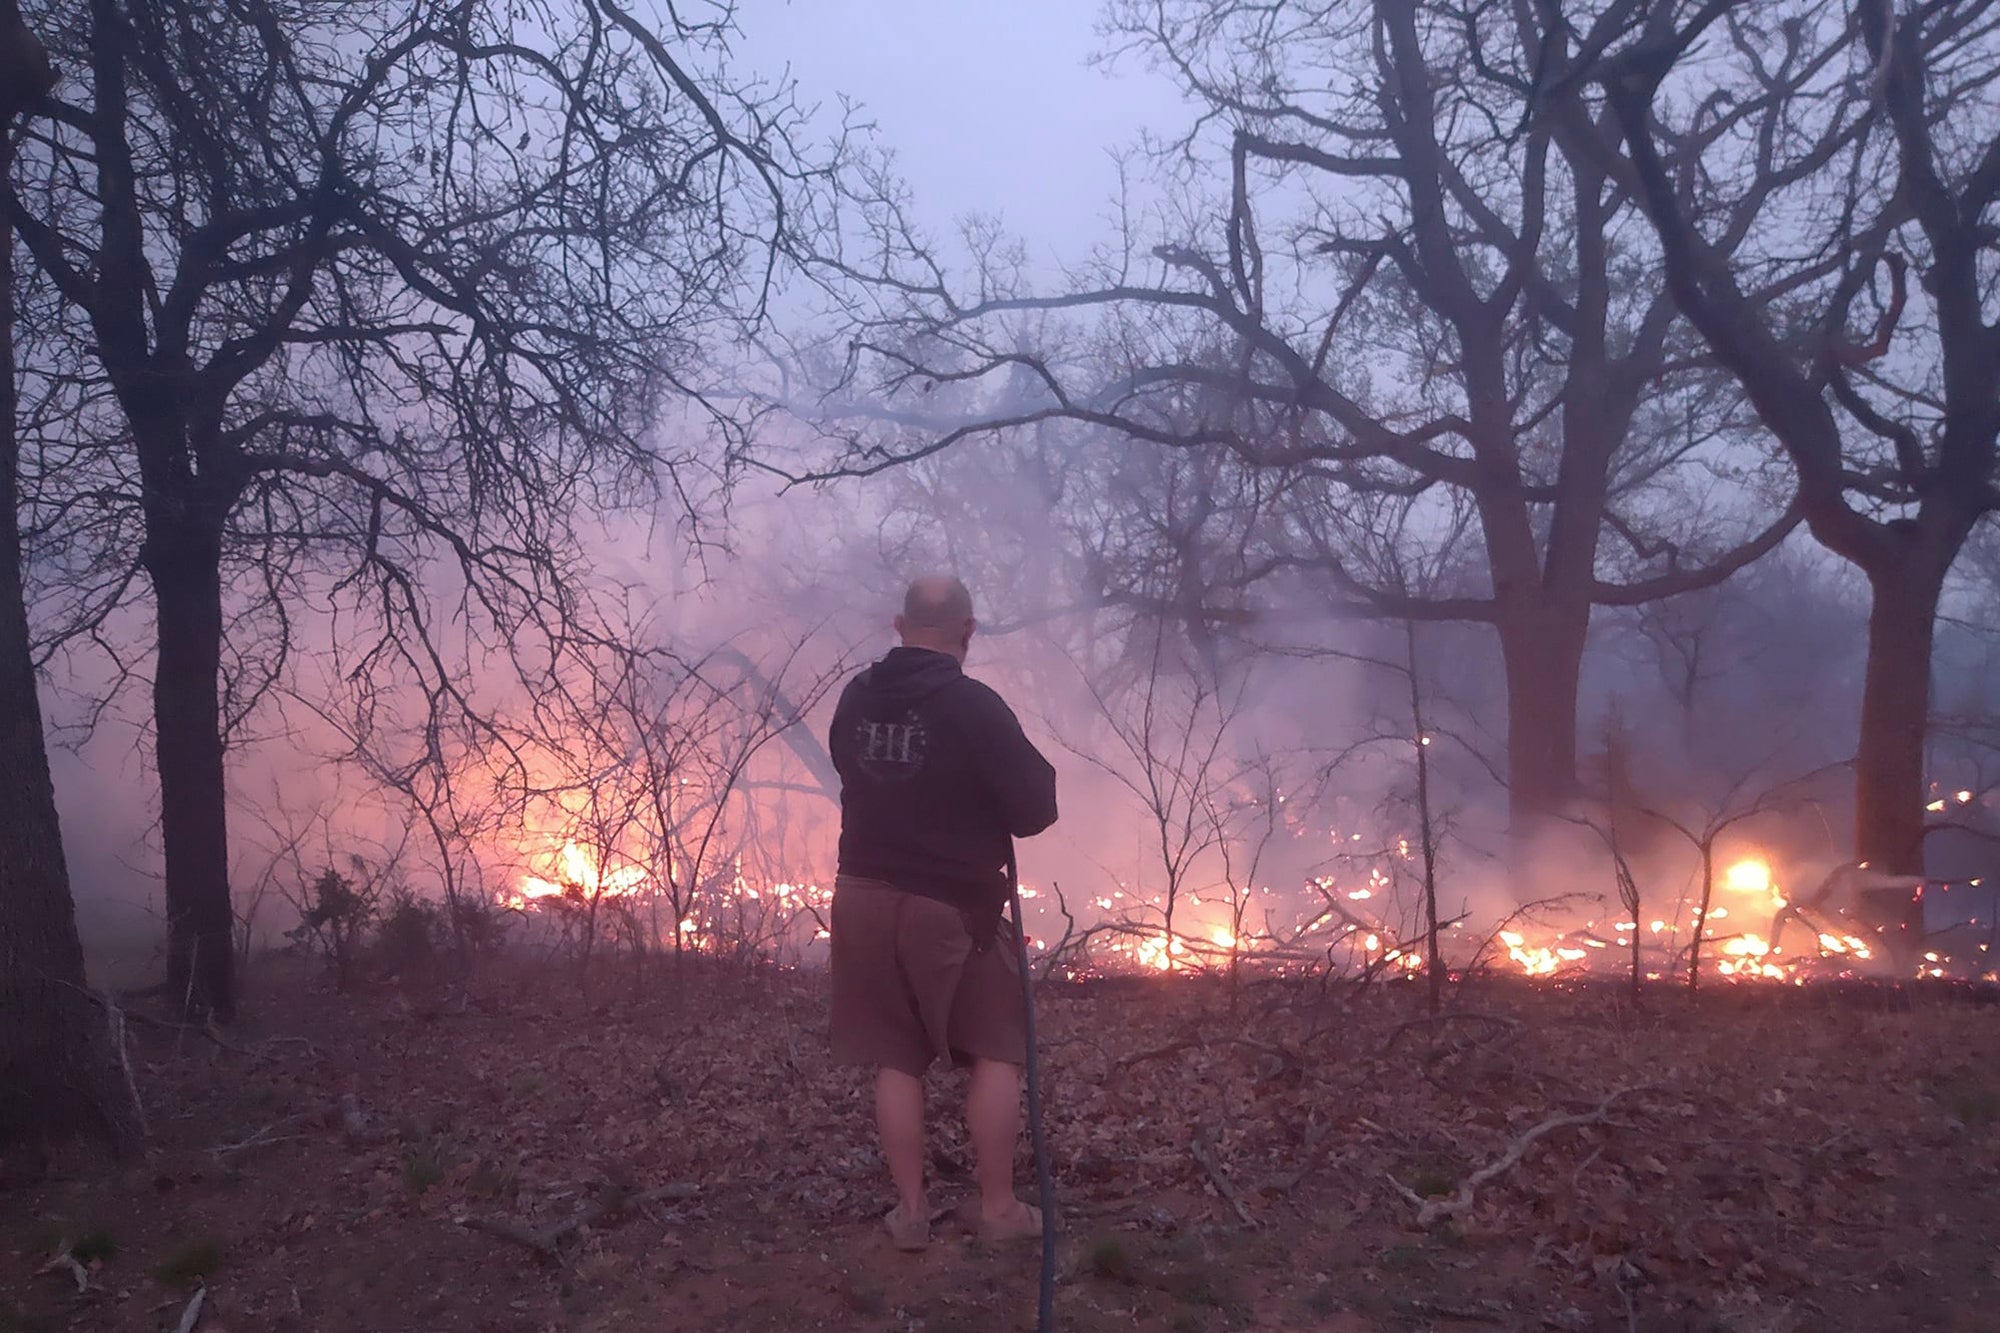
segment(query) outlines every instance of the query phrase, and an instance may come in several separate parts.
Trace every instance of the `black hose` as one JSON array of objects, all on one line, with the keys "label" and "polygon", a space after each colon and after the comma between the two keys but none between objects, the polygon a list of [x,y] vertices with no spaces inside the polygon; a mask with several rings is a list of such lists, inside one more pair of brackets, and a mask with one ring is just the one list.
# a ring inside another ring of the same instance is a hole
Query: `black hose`
[{"label": "black hose", "polygon": [[1038,1333],[1053,1333],[1053,1292],[1055,1268],[1055,1235],[1056,1219],[1053,1180],[1044,1133],[1034,1007],[1034,985],[1021,905],[1017,869],[1010,845],[1007,866],[1012,916],[1019,954],[1026,1043],[1025,1063],[1029,1125],[1036,1168],[1042,1228],[1037,1327]]}]

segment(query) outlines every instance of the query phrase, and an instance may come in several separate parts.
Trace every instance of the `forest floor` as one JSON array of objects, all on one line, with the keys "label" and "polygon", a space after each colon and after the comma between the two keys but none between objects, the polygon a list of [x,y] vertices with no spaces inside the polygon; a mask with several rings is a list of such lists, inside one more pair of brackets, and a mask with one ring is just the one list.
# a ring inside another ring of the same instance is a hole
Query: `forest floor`
[{"label": "forest floor", "polygon": [[[1164,980],[1052,991],[1040,1002],[1050,1126],[1063,1216],[1057,1307],[1063,1330],[1621,1330],[1735,1333],[1995,1329],[2000,1316],[2000,1011],[1964,989],[1716,986],[1697,1002],[1664,991],[1639,1008],[1614,989],[1477,981],[1458,990],[1454,1018],[1431,1023],[1412,984],[1353,991]],[[135,1026],[131,1055],[153,1134],[144,1164],[108,1165],[77,1149],[0,1181],[0,1329],[173,1333],[198,1289],[205,1333],[848,1329],[940,1333],[1033,1328],[1035,1249],[988,1251],[944,1221],[926,1253],[895,1253],[876,1223],[890,1199],[871,1140],[864,1080],[827,1059],[821,977],[707,965],[632,975],[602,965],[586,989],[572,965],[494,962],[466,981],[338,992],[304,963],[272,958],[250,969],[249,1017],[218,1044],[198,1033]],[[950,1116],[933,1116],[938,1206],[965,1193],[967,1148]],[[950,1109],[959,1087],[938,1075],[935,1109]]]}]

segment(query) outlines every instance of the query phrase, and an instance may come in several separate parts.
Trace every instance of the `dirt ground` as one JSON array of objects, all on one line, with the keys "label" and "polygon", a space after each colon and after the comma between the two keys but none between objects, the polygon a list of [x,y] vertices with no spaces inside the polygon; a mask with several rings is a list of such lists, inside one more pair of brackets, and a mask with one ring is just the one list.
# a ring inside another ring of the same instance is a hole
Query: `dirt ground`
[{"label": "dirt ground", "polygon": [[[1418,987],[1391,983],[1358,993],[1298,983],[1220,984],[1167,979],[1050,992],[1041,1003],[1050,1125],[1062,1210],[1057,1326],[1067,1330],[1675,1330],[1759,1333],[2000,1329],[2000,1012],[1966,989],[1718,986],[1697,1003],[1664,992],[1639,1008],[1610,988],[1468,982],[1446,1022],[1425,1021]],[[270,959],[251,969],[251,1017],[219,1045],[198,1034],[139,1028],[132,1053],[154,1140],[146,1162],[116,1167],[72,1148],[41,1164],[12,1162],[0,1187],[0,1330],[173,1331],[198,1288],[205,1331],[884,1330],[916,1333],[1033,1328],[1035,1251],[986,1251],[945,1221],[925,1254],[895,1253],[875,1223],[890,1200],[867,1122],[864,1079],[827,1061],[820,977],[709,966],[636,972],[600,965],[587,987],[568,964],[495,962],[464,981],[376,985],[344,996],[304,963]],[[964,1135],[947,1118],[932,1139],[939,1208],[966,1192]],[[937,1076],[937,1109],[956,1100],[953,1077]]]}]

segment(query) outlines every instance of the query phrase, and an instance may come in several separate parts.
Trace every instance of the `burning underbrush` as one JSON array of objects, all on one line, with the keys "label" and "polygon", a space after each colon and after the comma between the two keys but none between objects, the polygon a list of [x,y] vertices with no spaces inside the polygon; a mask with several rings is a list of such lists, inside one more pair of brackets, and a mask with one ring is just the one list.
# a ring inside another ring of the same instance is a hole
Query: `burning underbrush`
[{"label": "burning underbrush", "polygon": [[[2000,914],[1981,880],[1927,886],[1911,881],[1902,915],[1867,915],[1853,892],[1836,883],[1851,867],[1818,879],[1795,902],[1768,860],[1748,854],[1714,870],[1707,884],[1693,883],[1660,913],[1606,911],[1603,896],[1574,892],[1508,911],[1462,911],[1438,922],[1438,956],[1449,979],[1501,974],[1558,979],[1621,977],[1645,983],[1681,983],[1705,975],[1730,983],[1802,983],[1824,978],[1947,978],[1993,980],[2000,957]],[[1121,885],[1078,902],[1057,883],[1021,885],[1031,949],[1041,976],[1071,980],[1141,974],[1311,976],[1343,981],[1419,981],[1430,967],[1428,924],[1410,880],[1411,847],[1401,840],[1353,873],[1317,875],[1289,894],[1265,885],[1210,887],[1170,895]],[[524,924],[521,938],[587,955],[599,939],[634,949],[769,960],[788,965],[823,963],[831,889],[806,877],[752,880],[739,857],[697,884],[627,858],[609,867],[573,840],[545,857],[541,873],[525,873],[500,903]]]}]

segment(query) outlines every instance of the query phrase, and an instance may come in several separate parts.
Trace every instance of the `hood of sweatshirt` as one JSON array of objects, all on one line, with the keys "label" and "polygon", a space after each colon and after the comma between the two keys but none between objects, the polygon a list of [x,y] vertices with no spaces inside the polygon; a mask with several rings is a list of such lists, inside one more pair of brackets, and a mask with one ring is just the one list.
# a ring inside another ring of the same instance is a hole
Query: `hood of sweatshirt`
[{"label": "hood of sweatshirt", "polygon": [[899,646],[859,674],[854,684],[867,693],[869,703],[884,710],[898,710],[911,707],[961,678],[963,673],[960,663],[949,654],[928,649]]}]

